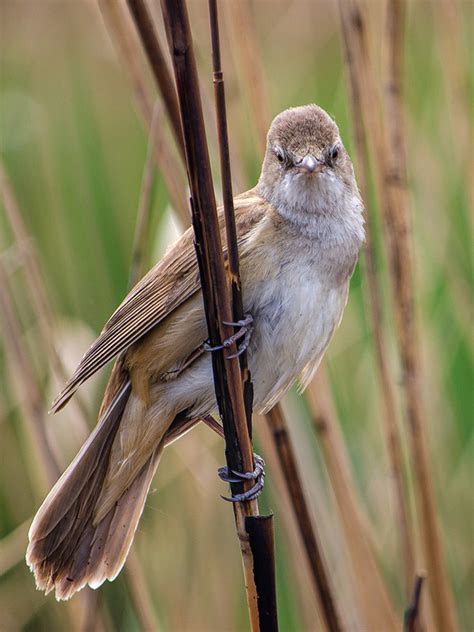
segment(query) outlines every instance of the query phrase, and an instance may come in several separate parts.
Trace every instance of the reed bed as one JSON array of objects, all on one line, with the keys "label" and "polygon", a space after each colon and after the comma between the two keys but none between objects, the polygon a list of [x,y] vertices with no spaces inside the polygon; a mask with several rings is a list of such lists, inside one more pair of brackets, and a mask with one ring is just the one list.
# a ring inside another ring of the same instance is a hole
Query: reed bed
[{"label": "reed bed", "polygon": [[[301,485],[290,497],[290,478],[266,420],[254,420],[256,449],[267,461],[267,487],[259,502],[261,513],[274,512],[278,617],[281,630],[333,629],[311,589],[311,560],[301,535],[301,514],[321,549],[333,599],[346,630],[408,629],[467,630],[474,624],[468,593],[472,579],[472,435],[469,412],[472,408],[469,286],[471,279],[468,202],[470,194],[468,88],[472,83],[472,13],[463,2],[381,3],[370,13],[362,2],[319,3],[243,2],[219,3],[230,154],[235,193],[252,186],[258,176],[265,131],[272,116],[287,106],[316,101],[335,116],[353,159],[367,209],[370,238],[363,261],[354,274],[347,311],[321,371],[303,399],[293,391],[283,404],[284,418],[274,417],[275,437],[286,435]],[[224,491],[215,470],[223,461],[223,441],[203,424],[167,449],[144,514],[126,570],[115,582],[63,605],[35,591],[33,579],[23,562],[28,522],[53,479],[74,454],[94,421],[106,375],[95,378],[63,413],[47,419],[48,402],[124,294],[128,283],[155,261],[190,218],[179,137],[173,116],[173,93],[149,62],[155,46],[148,30],[148,49],[144,50],[136,18],[145,15],[162,49],[165,67],[171,69],[159,2],[102,0],[98,3],[63,3],[52,7],[32,2],[3,4],[0,140],[3,160],[0,219],[0,419],[2,474],[0,490],[0,629],[155,630],[248,630],[248,615],[232,512],[218,497]],[[218,148],[212,104],[212,65],[207,2],[188,1],[217,197],[221,197]],[[369,63],[351,70],[360,9]],[[387,231],[386,194],[398,210],[400,223]],[[399,176],[387,183],[378,172],[386,165]],[[293,513],[295,495],[306,509]],[[457,35],[454,47],[448,47],[448,33]],[[392,89],[383,94],[387,76]]]}]

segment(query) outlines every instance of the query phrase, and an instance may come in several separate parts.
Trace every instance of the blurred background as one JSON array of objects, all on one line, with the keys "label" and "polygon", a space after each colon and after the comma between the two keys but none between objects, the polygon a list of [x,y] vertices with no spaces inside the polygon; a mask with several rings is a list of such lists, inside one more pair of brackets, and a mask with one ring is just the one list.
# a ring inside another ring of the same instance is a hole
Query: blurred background
[{"label": "blurred background", "polygon": [[[59,472],[70,462],[95,421],[108,371],[103,371],[80,390],[80,397],[55,417],[47,417],[48,405],[127,291],[134,233],[148,151],[148,131],[134,84],[111,26],[110,3],[87,0],[0,0],[0,147],[4,170],[0,216],[0,291],[4,297],[0,317],[0,630],[29,630],[245,630],[248,626],[239,550],[230,507],[218,497],[226,491],[215,472],[224,459],[222,441],[205,427],[199,427],[166,450],[136,535],[130,569],[115,581],[63,605],[37,591],[24,559],[29,523]],[[472,319],[470,290],[472,272],[469,197],[472,190],[472,149],[467,102],[473,86],[472,3],[412,0],[407,3],[405,46],[405,122],[418,332],[422,360],[421,395],[443,544],[460,630],[472,630],[473,544]],[[262,127],[284,108],[315,101],[335,117],[348,150],[353,154],[353,134],[337,3],[331,1],[265,0],[222,4],[221,37],[235,193],[255,185],[262,158]],[[399,620],[407,602],[391,471],[387,454],[381,398],[363,270],[357,266],[347,308],[324,364],[351,483],[365,537]],[[294,391],[286,398],[285,408],[310,508],[348,629],[364,630],[357,581],[326,458],[310,406]],[[256,449],[267,461],[267,485],[260,502],[262,512],[275,511],[279,613],[281,630],[321,629],[301,544],[264,420],[256,420]],[[386,260],[376,199],[371,204],[378,279],[382,287],[384,332],[396,399],[409,511],[416,513]],[[218,198],[218,155],[214,125],[207,2],[191,0],[189,4]],[[181,230],[161,172],[157,170],[150,192],[151,215],[144,267],[156,261]],[[385,2],[369,2],[370,43],[376,71],[384,61]],[[185,176],[162,109],[155,116],[178,179]],[[162,44],[166,42],[158,2],[149,2]],[[136,57],[149,92],[155,98],[153,81],[143,58]],[[128,19],[124,4],[116,3]]]}]

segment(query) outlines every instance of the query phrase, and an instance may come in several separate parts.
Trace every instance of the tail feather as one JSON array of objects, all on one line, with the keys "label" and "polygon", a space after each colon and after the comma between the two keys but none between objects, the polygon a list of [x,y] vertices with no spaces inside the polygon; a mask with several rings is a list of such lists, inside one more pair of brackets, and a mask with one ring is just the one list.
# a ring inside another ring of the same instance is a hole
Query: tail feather
[{"label": "tail feather", "polygon": [[73,461],[54,486],[38,512],[30,528],[29,535],[30,540],[44,538],[52,531],[70,510],[72,506],[83,491],[91,476],[91,472],[95,473],[100,463],[104,458],[104,451],[110,451],[122,414],[130,393],[130,384],[128,381],[122,388],[108,410],[101,419]]},{"label": "tail feather", "polygon": [[163,448],[161,444],[159,445],[132,484],[117,503],[115,508],[112,512],[112,518],[104,545],[102,561],[102,574],[95,573],[91,586],[98,586],[106,579],[113,580],[119,573],[129,552],[137,525],[142,513],[150,485],[159,462]]},{"label": "tail feather", "polygon": [[37,587],[48,593],[55,589],[57,599],[67,599],[87,584],[95,589],[107,579],[113,580],[124,565],[146,499],[147,493],[158,464],[164,444],[163,439],[146,461],[133,481],[107,513],[97,521],[97,505],[106,477],[112,448],[130,392],[128,381],[117,393],[98,425],[73,462],[56,484],[44,502],[33,522],[29,534],[29,544],[26,557],[28,564],[35,574]]}]

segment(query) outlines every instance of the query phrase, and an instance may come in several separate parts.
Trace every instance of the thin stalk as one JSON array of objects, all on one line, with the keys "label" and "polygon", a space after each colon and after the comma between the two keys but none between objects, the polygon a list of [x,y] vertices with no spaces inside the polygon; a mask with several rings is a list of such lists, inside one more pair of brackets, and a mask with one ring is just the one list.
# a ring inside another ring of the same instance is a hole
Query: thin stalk
[{"label": "thin stalk", "polygon": [[[232,334],[232,329],[223,322],[232,320],[223,256],[208,154],[198,88],[197,72],[193,55],[190,28],[186,9],[182,1],[174,3],[164,0],[163,5],[164,14],[173,42],[173,60],[180,104],[183,114],[184,129],[193,209],[193,220],[199,233],[196,237],[197,248],[202,260],[202,286],[210,305],[206,305],[211,345],[216,346]],[[224,364],[224,353],[216,352],[211,356],[217,359],[221,372],[225,375],[230,370],[229,389],[226,385],[222,387],[223,392],[230,390],[229,396],[236,405],[237,410],[244,411],[242,396],[238,398],[240,378],[240,370],[235,380],[235,369],[239,367],[239,363],[229,360]],[[253,470],[253,459],[249,450],[245,450],[243,455],[237,457],[238,461],[231,464],[232,469],[247,471]],[[222,406],[226,409],[227,403],[223,401]],[[250,442],[247,437],[247,445],[250,449]],[[222,382],[222,377],[218,375],[218,380]],[[256,508],[256,503],[249,504]]]},{"label": "thin stalk", "polygon": [[161,94],[170,117],[170,121],[178,148],[184,158],[184,149],[179,109],[172,77],[167,65],[164,53],[156,35],[152,19],[145,0],[127,0],[129,9],[141,38],[157,87]]},{"label": "thin stalk", "polygon": [[[296,459],[287,429],[281,406],[274,406],[268,414],[258,419],[255,428],[262,444],[266,446],[266,462],[272,466],[272,482],[277,485],[276,495],[279,503],[283,503],[284,507],[280,513],[281,517],[286,521],[288,530],[301,540],[301,551],[294,551],[299,557],[294,561],[301,586],[305,593],[308,581],[313,582],[315,601],[318,618],[318,625],[329,630],[323,607],[324,601],[322,597],[327,591],[320,592],[318,585],[318,574],[325,574],[325,570],[322,566],[321,553],[314,550],[318,545],[303,492],[300,478],[297,469]],[[207,426],[222,438],[224,438],[223,428],[211,415],[202,420]],[[307,610],[311,612],[311,624],[314,625],[314,604]],[[289,484],[290,474],[296,470],[297,478],[293,477]],[[329,582],[323,578],[321,582],[329,588]],[[273,461],[268,463],[269,457]],[[330,600],[334,601],[330,594]]]},{"label": "thin stalk", "polygon": [[[152,125],[154,106],[154,100],[150,93],[141,59],[141,48],[129,16],[122,9],[122,3],[115,0],[98,0],[105,24],[116,47],[120,60],[125,68],[133,87],[136,104],[149,134]],[[185,226],[189,226],[190,218],[185,180],[174,150],[163,125],[156,125],[154,133],[151,137],[153,144],[153,153],[157,168],[162,175],[173,207],[181,223]],[[164,103],[168,113],[168,103]]]},{"label": "thin stalk", "polygon": [[334,632],[343,629],[341,617],[337,610],[336,601],[333,595],[333,590],[328,575],[325,562],[310,515],[304,494],[296,457],[288,433],[285,419],[281,407],[274,407],[266,416],[266,420],[271,431],[273,442],[279,458],[280,463],[285,474],[284,479],[291,501],[291,506],[297,522],[299,531],[304,544],[311,571],[313,582],[313,587],[319,601],[321,612],[328,630]]},{"label": "thin stalk", "polygon": [[[222,189],[225,220],[227,253],[227,279],[231,289],[233,317],[234,322],[238,322],[244,318],[242,291],[239,266],[239,255],[234,210],[233,195],[225,101],[225,91],[220,51],[218,14],[216,0],[209,0],[209,6],[212,47],[213,77],[219,148]],[[251,437],[252,385],[247,360],[247,354],[245,350],[240,356],[240,364],[248,426]]]},{"label": "thin stalk", "polygon": [[[211,344],[216,346],[231,335],[232,329],[224,323],[232,320],[232,309],[226,276],[206,139],[192,39],[186,6],[183,0],[162,0],[162,8],[170,43],[182,120],[192,204],[193,223],[206,316]],[[228,468],[239,471],[252,471],[254,466],[252,446],[248,430],[239,362],[238,358],[227,358],[221,350],[212,353],[212,359],[216,396],[223,423],[226,440],[226,455]],[[261,575],[246,523],[248,518],[258,516],[258,505],[255,500],[234,504],[237,532],[240,543],[245,573],[247,596],[251,626],[253,630],[276,629],[276,612],[264,613],[261,609],[260,597],[264,595],[257,592],[257,583]],[[249,488],[248,484],[231,484],[232,494]],[[237,353],[234,344],[231,354]]]},{"label": "thin stalk", "polygon": [[313,420],[338,509],[350,557],[355,589],[363,623],[363,629],[396,632],[400,627],[386,586],[377,564],[367,531],[365,518],[361,510],[362,504],[356,492],[348,456],[331,393],[324,370],[321,366],[315,378],[306,390],[308,405],[313,416]]},{"label": "thin stalk", "polygon": [[425,435],[425,422],[421,399],[420,376],[420,360],[414,310],[414,295],[406,178],[402,108],[402,60],[403,6],[398,1],[390,6],[389,35],[388,93],[386,97],[387,115],[385,119],[375,80],[367,40],[367,21],[361,5],[357,0],[340,1],[341,17],[346,40],[354,60],[355,76],[363,102],[364,128],[373,159],[379,204],[382,211],[389,262],[398,346],[403,372],[402,385],[411,446],[412,465],[414,469],[421,537],[436,628],[443,632],[457,629],[455,610],[448,580]]},{"label": "thin stalk", "polygon": [[392,204],[386,206],[385,215],[390,258],[392,286],[396,308],[396,317],[399,349],[403,370],[403,382],[407,419],[409,423],[414,468],[418,485],[420,513],[424,536],[424,542],[432,601],[438,628],[444,632],[458,629],[453,599],[450,589],[434,492],[425,431],[426,421],[422,403],[419,340],[414,311],[414,289],[408,191],[406,175],[406,156],[403,111],[403,79],[405,8],[405,0],[388,0],[387,38],[389,51],[385,97],[388,131],[387,158],[385,166],[385,182],[392,198]]},{"label": "thin stalk", "polygon": [[370,313],[376,359],[382,399],[385,440],[393,480],[401,548],[405,581],[405,593],[409,595],[410,585],[415,569],[415,547],[407,494],[404,482],[403,461],[403,453],[400,434],[397,422],[396,401],[385,339],[383,320],[382,298],[376,272],[376,259],[372,231],[372,225],[374,210],[369,207],[368,185],[370,170],[367,145],[364,131],[361,96],[359,92],[360,86],[356,80],[352,54],[347,44],[348,34],[344,33],[345,58],[348,78],[357,167],[357,177],[365,207],[366,229],[366,244],[363,261],[367,290],[367,301]]},{"label": "thin stalk", "polygon": [[[298,522],[298,517],[293,508],[293,502],[288,490],[285,473],[282,468],[280,458],[273,439],[271,430],[265,416],[254,415],[254,430],[256,439],[263,448],[267,471],[271,473],[271,477],[266,482],[274,504],[274,511],[280,520],[279,532],[280,538],[284,538],[291,550],[290,565],[285,571],[288,575],[292,570],[294,589],[297,599],[295,605],[302,617],[301,627],[306,630],[313,629],[325,631],[326,627],[318,594],[309,588],[313,585],[312,572]],[[344,602],[344,622],[355,619],[354,614],[354,603]],[[320,480],[311,480],[312,491],[314,491],[313,484],[317,487],[316,495],[323,491]],[[338,593],[338,599],[345,598],[348,594],[341,585],[337,587],[341,589]]]},{"label": "thin stalk", "polygon": [[85,606],[83,609],[81,620],[79,628],[81,632],[89,632],[90,630],[94,630],[94,632],[105,632],[104,626],[100,624],[100,601],[101,603],[100,594],[96,591],[88,590],[85,594]]},{"label": "thin stalk", "polygon": [[[240,322],[244,317],[242,290],[239,267],[239,255],[234,210],[226,113],[224,80],[221,65],[218,12],[216,0],[209,0],[209,6],[212,49],[213,75],[223,197],[226,234],[227,256],[227,277],[231,292],[231,302],[234,322]],[[259,628],[272,630],[277,628],[274,539],[273,514],[263,518],[256,516],[247,516],[245,522],[246,530],[249,536],[253,559],[253,571],[259,602]],[[247,361],[247,354],[245,350],[240,356],[240,365],[243,397],[247,422],[247,426],[250,439],[252,435],[252,418],[253,388]]]},{"label": "thin stalk", "polygon": [[415,585],[413,589],[413,596],[410,604],[405,613],[404,622],[404,632],[420,632],[421,628],[420,627],[421,599],[422,589],[425,578],[424,574],[418,573],[415,579]]},{"label": "thin stalk", "polygon": [[157,625],[155,615],[155,610],[146,579],[142,569],[138,555],[131,550],[127,559],[125,570],[126,574],[127,587],[130,593],[134,609],[143,632],[157,630]]}]

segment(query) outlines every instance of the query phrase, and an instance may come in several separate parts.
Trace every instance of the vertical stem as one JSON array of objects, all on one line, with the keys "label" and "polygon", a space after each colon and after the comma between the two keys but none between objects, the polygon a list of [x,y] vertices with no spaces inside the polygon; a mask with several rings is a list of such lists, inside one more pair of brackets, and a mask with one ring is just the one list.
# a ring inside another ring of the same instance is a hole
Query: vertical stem
[{"label": "vertical stem", "polygon": [[51,485],[58,479],[61,472],[57,456],[50,443],[44,421],[44,405],[42,395],[26,350],[22,340],[20,326],[15,311],[9,288],[8,278],[3,266],[0,261],[0,286],[2,290],[0,294],[0,308],[5,336],[6,350],[11,358],[11,363],[24,386],[24,392],[19,399],[24,417],[29,425],[31,434],[34,438],[34,443],[38,453],[39,459],[47,474],[48,481]]},{"label": "vertical stem", "polygon": [[[219,147],[222,188],[225,220],[228,263],[227,270],[227,276],[231,290],[233,317],[234,323],[244,319],[243,299],[239,267],[239,257],[236,226],[235,222],[231,173],[225,101],[225,91],[220,51],[218,13],[216,0],[209,0],[209,7],[212,45],[213,76]],[[244,394],[244,399],[250,437],[252,433],[251,418],[253,391],[247,361],[247,354],[245,350],[240,356],[240,363]]]},{"label": "vertical stem", "polygon": [[311,571],[315,592],[319,600],[321,611],[328,629],[333,632],[342,630],[341,618],[337,610],[335,600],[324,560],[303,491],[302,483],[298,469],[297,462],[287,430],[284,416],[281,407],[275,407],[266,414],[266,419],[271,431],[274,444],[278,454],[281,466],[285,474],[285,481],[291,500],[292,507],[305,548]]},{"label": "vertical stem", "polygon": [[[168,34],[173,62],[182,122],[190,187],[195,242],[208,329],[211,344],[218,347],[233,331],[224,323],[232,321],[232,313],[229,290],[224,266],[223,253],[210,167],[192,39],[186,6],[184,0],[162,0],[162,7]],[[247,424],[239,362],[237,358],[227,358],[222,349],[212,353],[212,361],[216,396],[224,428],[227,464],[230,469],[240,471],[253,471],[253,452]],[[245,579],[252,630],[276,629],[276,616],[269,621],[260,609],[260,595],[257,591],[256,578],[263,574],[257,572],[252,546],[252,537],[246,529],[247,520],[258,517],[258,505],[255,500],[235,504],[236,523],[245,572]],[[231,485],[233,493],[248,489],[249,483]],[[232,356],[236,351],[235,343],[230,349]]]},{"label": "vertical stem", "polygon": [[157,39],[151,16],[146,5],[146,0],[127,0],[128,5],[143,43],[152,72],[158,88],[161,93],[171,119],[170,120],[177,145],[183,157],[184,155],[184,150],[178,104],[172,78],[169,72],[164,54],[158,39]]},{"label": "vertical stem", "polygon": [[372,231],[373,209],[369,209],[368,185],[370,168],[366,138],[364,132],[362,106],[360,87],[357,81],[353,55],[348,40],[350,36],[342,19],[344,45],[350,93],[350,99],[358,172],[357,177],[365,207],[366,223],[366,246],[363,259],[367,289],[367,300],[370,313],[376,359],[382,399],[385,440],[393,478],[401,547],[405,580],[405,591],[408,596],[415,567],[415,546],[413,540],[413,528],[410,518],[409,505],[404,481],[403,462],[403,454],[400,435],[398,428],[393,380],[391,376],[383,326],[382,299],[376,273],[376,259]]},{"label": "vertical stem", "polygon": [[361,510],[361,502],[354,485],[347,452],[331,393],[323,367],[320,367],[316,377],[308,387],[306,393],[327,470],[338,508],[348,548],[353,573],[355,579],[354,583],[363,621],[363,629],[387,632],[396,632],[400,627],[368,536],[367,529]]},{"label": "vertical stem", "polygon": [[419,624],[420,622],[421,600],[421,596],[423,584],[425,578],[424,574],[417,574],[414,587],[412,600],[405,613],[404,622],[404,628],[405,632],[420,632],[420,628]]},{"label": "vertical stem", "polygon": [[[140,56],[141,50],[128,15],[124,13],[121,3],[117,0],[99,0],[100,7],[106,26],[117,49],[120,61],[125,68],[133,87],[136,104],[145,123],[146,128],[149,132],[152,126],[154,101],[150,93]],[[153,143],[153,153],[156,164],[164,180],[174,210],[179,219],[184,226],[189,226],[190,220],[185,181],[169,139],[162,125],[156,125],[154,133],[150,138]],[[169,107],[177,107],[176,98],[163,103],[170,117],[172,117]],[[183,161],[185,154],[181,154]],[[179,119],[179,110],[177,114]]]},{"label": "vertical stem", "polygon": [[[44,415],[44,404],[39,384],[34,373],[21,331],[18,317],[9,287],[8,276],[0,259],[0,317],[5,334],[5,348],[14,376],[14,382],[22,387],[18,399],[23,417],[29,426],[29,431],[34,439],[34,445],[37,451],[38,460],[43,471],[46,475],[48,483],[52,485],[59,477],[61,471],[57,453],[46,431]],[[66,606],[71,616],[71,626],[75,624],[77,617],[78,603],[84,609],[90,605],[91,600],[90,589],[86,589],[78,602]],[[100,610],[97,610],[96,620],[100,628],[103,628]],[[38,480],[36,485],[40,486],[43,481]]]},{"label": "vertical stem", "polygon": [[378,195],[384,221],[385,235],[390,264],[393,301],[396,319],[397,342],[403,370],[403,387],[406,414],[411,442],[412,463],[414,468],[421,536],[432,606],[437,629],[441,632],[457,630],[455,610],[448,580],[425,435],[425,422],[421,399],[418,339],[413,303],[414,295],[407,193],[406,188],[401,86],[402,56],[403,11],[399,0],[390,5],[390,60],[388,72],[389,93],[385,99],[389,116],[384,117],[368,49],[366,17],[358,0],[340,0],[341,17],[357,70],[356,79],[359,83],[363,107],[365,133],[373,156]]},{"label": "vertical stem", "polygon": [[405,4],[404,0],[389,0],[387,17],[389,53],[385,98],[388,131],[387,154],[384,177],[387,191],[392,199],[385,212],[391,269],[392,287],[396,309],[396,318],[399,348],[403,371],[403,384],[407,418],[409,423],[413,464],[416,475],[421,522],[424,536],[423,541],[429,578],[429,584],[438,629],[444,632],[457,630],[455,610],[449,584],[444,556],[440,526],[437,511],[425,432],[426,421],[422,404],[419,341],[414,308],[414,289],[408,193],[406,177],[406,156],[403,111],[403,67]]}]

